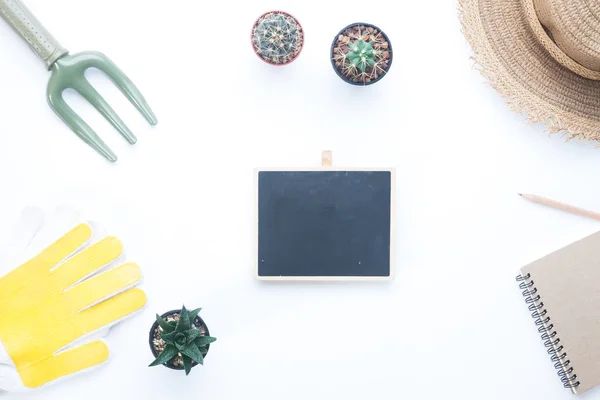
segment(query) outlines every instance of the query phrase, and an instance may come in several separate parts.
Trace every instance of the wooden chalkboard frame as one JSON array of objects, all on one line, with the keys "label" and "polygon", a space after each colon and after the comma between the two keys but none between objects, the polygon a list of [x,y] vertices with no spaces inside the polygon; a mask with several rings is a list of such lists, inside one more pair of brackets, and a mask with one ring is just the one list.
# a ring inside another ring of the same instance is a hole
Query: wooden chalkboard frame
[{"label": "wooden chalkboard frame", "polygon": [[[325,167],[289,168],[255,168],[254,173],[254,272],[255,278],[261,281],[386,281],[394,279],[396,270],[396,252],[395,247],[396,229],[395,225],[396,219],[396,172],[395,168],[365,168],[329,166]],[[361,172],[390,172],[390,237],[390,276],[259,276],[259,270],[258,256],[259,248],[259,234],[258,230],[259,226],[258,216],[259,212],[259,173],[264,171],[283,172],[334,172],[338,171]]]}]

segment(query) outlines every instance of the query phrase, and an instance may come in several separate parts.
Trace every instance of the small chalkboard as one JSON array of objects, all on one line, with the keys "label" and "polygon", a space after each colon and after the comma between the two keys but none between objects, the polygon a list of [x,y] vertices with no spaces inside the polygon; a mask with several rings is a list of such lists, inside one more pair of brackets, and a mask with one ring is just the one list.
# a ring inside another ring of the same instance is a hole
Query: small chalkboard
[{"label": "small chalkboard", "polygon": [[393,276],[394,254],[393,248],[394,194],[394,170],[357,170],[325,168],[306,170],[256,170],[257,210],[256,273],[259,280],[324,280],[389,279]]}]

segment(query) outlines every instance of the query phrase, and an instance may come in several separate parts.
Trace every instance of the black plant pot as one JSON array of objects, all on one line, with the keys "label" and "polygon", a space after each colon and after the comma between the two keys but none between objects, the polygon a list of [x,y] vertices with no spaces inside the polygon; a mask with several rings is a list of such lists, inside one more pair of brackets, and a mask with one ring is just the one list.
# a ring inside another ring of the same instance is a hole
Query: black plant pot
[{"label": "black plant pot", "polygon": [[[155,321],[150,330],[149,335],[149,342],[150,348],[154,357],[158,357],[159,353],[155,347],[153,343],[154,337],[154,333],[158,328],[158,322]],[[211,336],[207,326],[203,320],[197,315],[194,321],[194,325],[204,328],[205,336]],[[172,310],[165,313],[160,316],[164,319],[167,317],[176,314],[180,314],[181,309],[177,310]],[[169,363],[161,364],[168,368],[176,370],[182,370],[185,368],[182,366],[176,366]],[[198,363],[192,360],[192,368],[198,365]],[[211,344],[206,344],[207,354]]]},{"label": "black plant pot", "polygon": [[[372,24],[357,22],[359,23],[353,23],[345,27],[336,34],[332,43],[330,50],[330,60],[333,68],[337,75],[343,80],[348,83],[352,85],[359,86],[368,86],[380,81],[384,77],[386,76],[391,67],[393,59],[393,53],[392,44],[385,32],[376,26]],[[389,45],[388,50],[390,54],[388,66],[385,73],[381,75],[376,79],[370,82],[355,82],[349,79],[341,73],[338,69],[335,64],[334,57],[334,49],[337,42],[339,36],[343,34],[346,30],[360,25],[375,29],[380,32],[385,39]]]}]

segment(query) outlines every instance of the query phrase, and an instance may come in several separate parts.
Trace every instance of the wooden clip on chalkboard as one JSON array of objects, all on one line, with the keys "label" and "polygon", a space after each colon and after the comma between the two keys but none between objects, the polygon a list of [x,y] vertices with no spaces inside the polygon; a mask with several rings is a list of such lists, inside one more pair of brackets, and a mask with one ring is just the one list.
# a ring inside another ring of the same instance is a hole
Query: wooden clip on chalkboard
[{"label": "wooden clip on chalkboard", "polygon": [[394,270],[394,245],[395,169],[375,169],[338,168],[332,166],[331,152],[322,152],[322,167],[293,169],[256,169],[256,277],[262,280],[379,280],[392,278]]}]

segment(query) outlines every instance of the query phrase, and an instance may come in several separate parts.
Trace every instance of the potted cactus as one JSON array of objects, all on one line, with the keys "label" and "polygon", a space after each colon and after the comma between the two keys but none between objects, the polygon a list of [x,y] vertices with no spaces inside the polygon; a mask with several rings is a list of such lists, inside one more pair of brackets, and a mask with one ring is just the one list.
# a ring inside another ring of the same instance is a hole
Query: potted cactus
[{"label": "potted cactus", "polygon": [[339,77],[348,83],[361,86],[370,85],[382,79],[390,69],[393,58],[392,44],[386,34],[376,26],[365,23],[354,23],[341,30],[335,37],[331,46],[330,54],[332,66]]},{"label": "potted cactus", "polygon": [[256,21],[253,26],[251,34],[251,41],[253,49],[259,58],[269,64],[279,66],[287,65],[296,59],[299,55],[303,47],[304,41],[304,35],[302,27],[296,18],[286,12],[278,11],[270,11],[260,16]]},{"label": "potted cactus", "polygon": [[200,308],[190,311],[184,306],[179,310],[175,310],[164,313],[162,316],[156,315],[156,320],[151,328],[149,337],[150,347],[155,359],[149,366],[163,365],[171,369],[182,370],[188,375],[193,367],[203,363],[211,344],[217,338],[211,337],[207,326],[199,316]]}]

